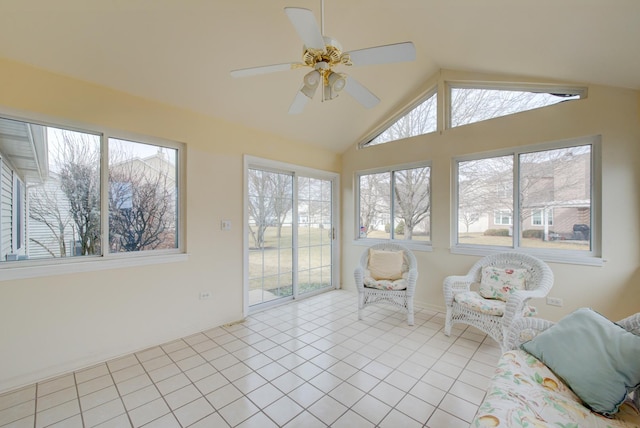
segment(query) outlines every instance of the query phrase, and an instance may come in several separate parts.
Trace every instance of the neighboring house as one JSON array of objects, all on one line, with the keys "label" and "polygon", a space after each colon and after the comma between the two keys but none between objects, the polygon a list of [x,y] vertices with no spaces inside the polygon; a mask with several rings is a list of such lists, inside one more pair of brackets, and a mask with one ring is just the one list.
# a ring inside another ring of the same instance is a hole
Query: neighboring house
[{"label": "neighboring house", "polygon": [[30,184],[42,183],[48,174],[47,149],[47,144],[44,127],[7,119],[0,119],[0,165],[1,175],[0,198],[0,261],[16,259],[29,257],[28,244],[28,212],[27,189]]},{"label": "neighboring house", "polygon": [[44,182],[36,185],[29,186],[27,194],[29,202],[28,223],[28,232],[27,241],[29,258],[62,257],[76,255],[74,251],[75,245],[78,238],[70,212],[68,199],[61,188],[58,174],[51,172]]},{"label": "neighboring house", "polygon": [[[570,161],[550,160],[545,162],[525,163],[521,165],[521,176],[530,178],[523,181],[523,188],[521,189],[522,221],[521,229],[523,233],[528,230],[540,230],[545,240],[561,239],[582,240],[589,240],[590,226],[590,207],[591,203],[590,190],[590,153],[584,153],[573,156]],[[497,210],[488,215],[488,229],[511,229],[512,224],[512,213],[507,210]]]}]

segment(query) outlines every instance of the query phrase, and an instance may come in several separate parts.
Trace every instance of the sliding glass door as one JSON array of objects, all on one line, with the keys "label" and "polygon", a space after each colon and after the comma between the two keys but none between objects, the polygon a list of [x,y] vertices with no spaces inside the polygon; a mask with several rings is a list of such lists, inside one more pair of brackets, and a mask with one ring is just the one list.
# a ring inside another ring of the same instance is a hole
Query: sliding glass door
[{"label": "sliding glass door", "polygon": [[298,231],[297,248],[297,265],[298,294],[308,293],[332,287],[332,250],[334,229],[332,219],[332,181],[308,177],[298,177],[297,182]]},{"label": "sliding glass door", "polygon": [[247,162],[246,175],[246,215],[247,221],[246,248],[247,306],[253,309],[275,301],[310,294],[335,287],[334,273],[335,257],[334,195],[337,178],[329,175],[323,178],[322,173],[292,167],[288,170],[275,168],[272,162]]},{"label": "sliding glass door", "polygon": [[248,228],[249,232],[248,239],[249,256],[248,260],[249,274],[249,305],[257,304],[284,297],[293,296],[293,230],[292,226],[293,190],[293,175],[250,168],[247,173],[248,179],[248,207],[249,217]]}]

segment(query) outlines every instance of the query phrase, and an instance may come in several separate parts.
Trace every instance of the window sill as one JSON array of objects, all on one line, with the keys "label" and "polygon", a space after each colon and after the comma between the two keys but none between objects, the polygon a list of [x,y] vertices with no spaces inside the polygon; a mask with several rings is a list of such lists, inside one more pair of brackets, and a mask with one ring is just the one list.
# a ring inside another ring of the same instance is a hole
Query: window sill
[{"label": "window sill", "polygon": [[381,239],[364,238],[360,239],[354,239],[353,244],[357,246],[369,247],[376,244],[390,242],[399,244],[404,246],[414,251],[422,251],[429,252],[433,251],[432,246],[430,242],[426,242],[420,243],[420,241],[411,241],[397,240]]},{"label": "window sill", "polygon": [[53,263],[49,260],[43,261],[24,261],[3,263],[0,267],[0,282],[4,281],[77,273],[129,267],[133,267],[178,262],[184,262],[188,260],[188,255],[184,253],[173,253],[171,254],[149,255],[127,255],[127,258],[120,255],[101,257],[92,257],[86,260],[72,260]]},{"label": "window sill", "polygon": [[492,254],[508,251],[515,251],[528,254],[547,262],[593,266],[602,267],[606,261],[602,258],[588,255],[581,256],[577,256],[562,254],[555,254],[547,252],[533,251],[528,251],[525,249],[521,249],[515,250],[510,248],[492,247],[482,247],[484,248],[461,246],[452,246],[450,252],[453,254],[481,256],[486,256]]}]

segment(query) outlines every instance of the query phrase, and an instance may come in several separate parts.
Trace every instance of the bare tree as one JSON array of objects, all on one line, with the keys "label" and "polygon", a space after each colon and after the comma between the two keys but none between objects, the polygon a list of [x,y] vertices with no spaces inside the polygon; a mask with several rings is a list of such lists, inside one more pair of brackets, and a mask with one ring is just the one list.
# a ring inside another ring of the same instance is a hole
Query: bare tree
[{"label": "bare tree", "polygon": [[394,175],[395,216],[401,218],[404,223],[404,239],[411,240],[413,235],[414,228],[423,221],[430,215],[430,167],[423,167],[397,171]]},{"label": "bare tree", "polygon": [[367,145],[374,145],[397,140],[436,131],[437,127],[437,96],[433,95],[410,111],[399,119],[370,142]]},{"label": "bare tree", "polygon": [[[71,222],[71,217],[66,205],[59,201],[58,195],[54,188],[47,188],[47,183],[36,186],[29,187],[29,218],[44,225],[49,232],[52,239],[46,240],[36,238],[29,236],[30,241],[40,246],[53,257],[59,256],[62,257],[67,257],[66,239],[69,237],[65,234]],[[56,245],[57,249],[51,248]]]},{"label": "bare tree", "polygon": [[[137,251],[175,247],[175,179],[171,174],[173,168],[168,165],[164,168],[152,167],[148,161],[126,153],[115,144],[110,150],[109,187],[109,240],[112,251]],[[162,154],[158,153],[157,157],[162,159]]]},{"label": "bare tree", "polygon": [[377,174],[371,174],[361,175],[359,179],[360,183],[360,224],[364,233],[368,233],[380,225],[381,218],[389,215],[389,211],[390,173],[379,173]]},{"label": "bare tree", "polygon": [[69,202],[69,212],[76,227],[80,244],[81,255],[100,254],[100,181],[99,172],[100,160],[99,143],[96,147],[95,136],[66,130],[60,132],[61,139],[56,146],[54,153],[60,181],[60,187]]},{"label": "bare tree", "polygon": [[451,109],[452,114],[450,126],[454,127],[528,110],[550,105],[577,96],[570,94],[553,94],[541,92],[533,92],[509,90],[470,88],[452,88],[451,94],[452,98]]},{"label": "bare tree", "polygon": [[485,202],[477,188],[478,181],[469,179],[464,180],[459,180],[458,185],[459,202],[458,207],[458,213],[459,221],[464,224],[466,229],[465,232],[468,233],[471,225],[479,221],[483,213],[485,213],[487,209],[485,205]]},{"label": "bare tree", "polygon": [[248,170],[249,201],[248,207],[250,219],[255,223],[253,227],[249,227],[254,243],[254,248],[264,248],[265,242],[265,232],[267,228],[272,225],[278,227],[278,237],[281,237],[281,227],[292,208],[292,176],[284,174],[252,169]]}]

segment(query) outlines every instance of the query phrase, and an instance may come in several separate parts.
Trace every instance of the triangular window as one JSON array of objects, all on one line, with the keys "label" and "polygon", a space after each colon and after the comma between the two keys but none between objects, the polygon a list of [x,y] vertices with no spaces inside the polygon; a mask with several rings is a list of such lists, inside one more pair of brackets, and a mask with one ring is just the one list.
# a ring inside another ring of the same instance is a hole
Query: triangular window
[{"label": "triangular window", "polygon": [[366,147],[385,143],[437,131],[437,95],[435,92],[427,98],[401,117],[370,141],[361,146]]},{"label": "triangular window", "polygon": [[462,87],[451,85],[450,90],[450,110],[451,114],[450,123],[451,128],[534,109],[548,106],[570,100],[582,99],[584,95],[584,90],[578,89],[561,90],[545,88],[526,89],[518,88],[514,90],[510,88],[502,88]]}]

